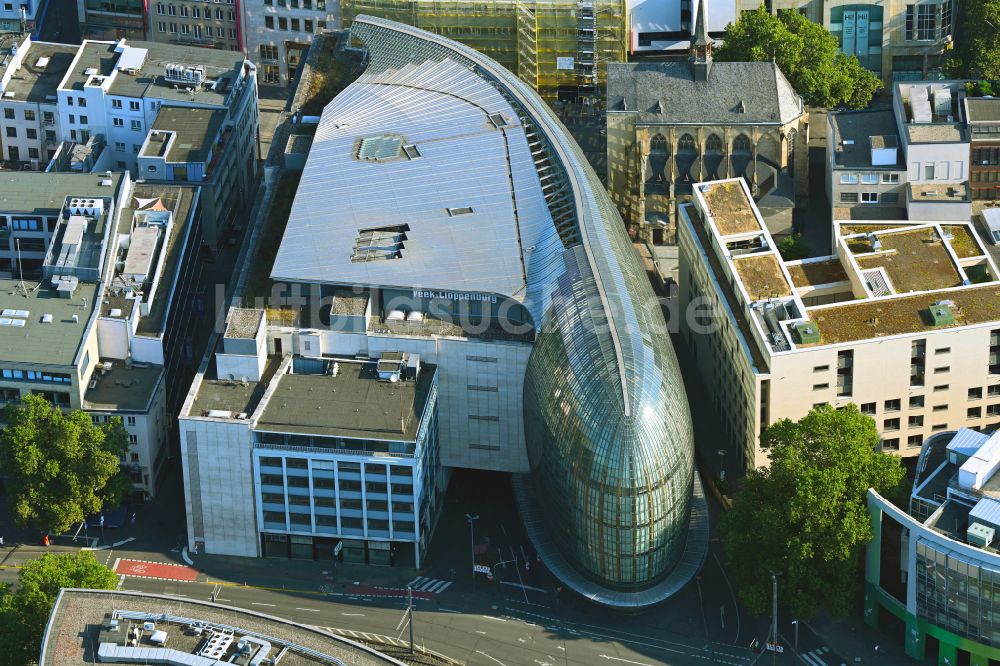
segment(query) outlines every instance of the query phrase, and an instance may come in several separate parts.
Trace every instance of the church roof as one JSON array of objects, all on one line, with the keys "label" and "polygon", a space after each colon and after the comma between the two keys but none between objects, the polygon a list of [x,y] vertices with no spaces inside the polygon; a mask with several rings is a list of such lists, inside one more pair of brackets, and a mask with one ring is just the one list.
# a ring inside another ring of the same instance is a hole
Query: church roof
[{"label": "church roof", "polygon": [[701,125],[724,124],[787,124],[804,114],[801,99],[775,64],[770,62],[716,62],[712,65],[707,81],[695,81],[690,62],[657,62],[611,63],[607,65],[607,108],[609,112],[627,112],[636,114],[638,122],[670,124],[688,123]]}]

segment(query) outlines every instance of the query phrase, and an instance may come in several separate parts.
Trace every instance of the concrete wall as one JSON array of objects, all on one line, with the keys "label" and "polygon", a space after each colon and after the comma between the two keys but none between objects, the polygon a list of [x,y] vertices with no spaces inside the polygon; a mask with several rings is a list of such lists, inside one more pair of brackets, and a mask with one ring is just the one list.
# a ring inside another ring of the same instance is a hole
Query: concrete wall
[{"label": "concrete wall", "polygon": [[200,418],[180,417],[179,422],[182,466],[187,519],[188,547],[194,549],[196,542],[206,552],[214,554],[256,557],[259,553],[255,508],[252,460],[252,438],[247,422]]}]

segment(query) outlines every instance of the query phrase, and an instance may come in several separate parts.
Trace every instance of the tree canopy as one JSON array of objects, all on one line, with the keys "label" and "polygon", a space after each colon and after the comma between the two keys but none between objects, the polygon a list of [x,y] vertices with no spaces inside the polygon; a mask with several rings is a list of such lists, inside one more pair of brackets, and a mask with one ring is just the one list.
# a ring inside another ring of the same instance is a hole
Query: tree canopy
[{"label": "tree canopy", "polygon": [[946,63],[946,70],[949,76],[957,78],[968,78],[1000,80],[1000,0],[977,0],[961,3],[959,21],[961,27],[960,36]]},{"label": "tree canopy", "polygon": [[12,592],[5,586],[0,586],[0,654],[4,655],[3,663],[18,666],[33,664],[37,660],[46,623],[59,590],[65,588],[114,589],[118,583],[117,576],[109,569],[97,561],[91,552],[83,551],[76,553],[56,554],[46,553],[41,558],[25,563],[20,572],[16,591]]},{"label": "tree canopy", "polygon": [[99,512],[105,506],[117,505],[130,485],[128,478],[120,471],[120,461],[127,449],[127,434],[119,416],[100,426],[94,424],[90,416],[79,410],[66,413],[39,396],[26,395],[20,403],[10,403],[5,410],[6,427],[0,434],[0,467],[7,476],[8,497],[13,520],[20,525],[33,524],[41,529],[63,532],[89,515]]},{"label": "tree canopy", "polygon": [[721,518],[720,530],[742,599],[752,613],[769,613],[772,589],[769,571],[779,572],[779,598],[797,617],[809,617],[822,607],[835,617],[847,614],[855,601],[861,585],[860,565],[871,531],[865,496],[869,487],[891,498],[901,498],[905,472],[898,457],[879,451],[879,436],[874,421],[852,405],[840,411],[826,405],[815,408],[798,422],[783,420],[767,428],[760,438],[771,459],[770,467],[750,471],[731,511]]},{"label": "tree canopy", "polygon": [[837,39],[828,31],[795,11],[781,10],[775,17],[762,6],[753,12],[745,12],[737,22],[728,25],[723,46],[715,53],[719,61],[769,61],[773,59],[793,87],[808,105],[827,108],[843,105],[852,108],[865,108],[882,85],[880,79],[862,67],[856,56],[848,56],[839,52]]},{"label": "tree canopy", "polygon": [[810,252],[805,237],[798,233],[794,233],[787,236],[778,243],[778,249],[783,259],[789,261],[804,259],[810,256]]}]

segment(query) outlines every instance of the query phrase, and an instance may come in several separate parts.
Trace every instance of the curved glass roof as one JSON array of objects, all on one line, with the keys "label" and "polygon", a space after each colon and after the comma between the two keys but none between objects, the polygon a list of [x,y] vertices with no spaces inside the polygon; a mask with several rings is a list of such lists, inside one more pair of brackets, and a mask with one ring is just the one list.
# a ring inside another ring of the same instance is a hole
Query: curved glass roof
[{"label": "curved glass roof", "polygon": [[[276,278],[313,280],[325,270],[330,281],[486,291],[517,297],[532,313],[538,332],[525,379],[525,430],[531,468],[530,489],[518,494],[526,524],[547,526],[550,540],[534,529],[536,547],[551,570],[570,587],[603,605],[639,607],[667,599],[695,575],[707,551],[707,512],[694,480],[692,425],[682,381],[659,303],[627,236],[620,217],[582,153],[560,122],[531,88],[495,62],[462,44],[392,21],[360,15],[350,30],[369,49],[366,72],[326,108],[317,137],[272,275]],[[393,245],[375,261],[349,262],[350,246],[360,226],[397,228],[388,235]],[[396,144],[426,156],[449,149],[450,158],[414,177],[410,154],[393,152]],[[313,184],[309,169],[329,175]],[[365,159],[357,159],[366,138]],[[395,181],[400,192],[384,189]]]}]

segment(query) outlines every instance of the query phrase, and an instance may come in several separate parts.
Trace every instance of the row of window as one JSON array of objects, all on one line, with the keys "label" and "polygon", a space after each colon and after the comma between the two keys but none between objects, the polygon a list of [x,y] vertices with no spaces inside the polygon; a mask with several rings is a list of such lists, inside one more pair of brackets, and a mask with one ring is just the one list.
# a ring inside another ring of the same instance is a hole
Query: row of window
[{"label": "row of window", "polygon": [[[201,7],[195,6],[190,8],[185,5],[181,5],[178,13],[178,9],[174,4],[165,5],[159,2],[156,6],[156,11],[157,15],[179,16],[185,18],[189,17],[198,19],[203,17],[207,19],[213,18],[213,13],[211,9],[206,7],[203,11]],[[218,20],[236,21],[234,10],[224,10],[220,8],[216,8],[214,12],[214,18]]]},{"label": "row of window", "polygon": [[884,193],[874,192],[840,192],[840,203],[856,203],[873,204],[883,203],[884,204],[896,204],[899,200],[899,194],[896,192],[888,192]]},{"label": "row of window", "polygon": [[[901,400],[897,398],[884,401],[883,412],[888,413],[901,411]],[[916,409],[925,407],[925,397],[921,395],[910,397],[908,403],[909,409]],[[877,405],[876,401],[860,404],[860,411],[865,414],[876,415]],[[968,388],[968,400],[981,400],[983,396],[982,387]],[[991,398],[1000,397],[1000,385],[989,386],[987,395]],[[987,415],[995,415],[1000,409],[1000,402],[987,407]],[[947,404],[933,406],[933,411],[938,412],[945,411],[949,408]],[[935,391],[948,389],[948,385],[935,386]]]},{"label": "row of window", "polygon": [[[91,415],[92,421],[96,425],[109,423],[113,417],[113,415],[104,414],[106,415]],[[124,420],[126,425],[132,426],[136,425],[136,416],[127,416]]]},{"label": "row of window", "polygon": [[27,381],[37,381],[61,383],[71,384],[71,379],[69,374],[57,373],[53,373],[45,371],[39,371],[11,369],[1,369],[0,374],[4,380]]},{"label": "row of window", "polygon": [[951,33],[953,9],[951,0],[943,0],[938,4],[925,3],[917,5],[911,4],[906,7],[905,28],[905,40],[910,41],[933,41],[939,38],[943,38]]},{"label": "row of window", "polygon": [[[129,100],[129,109],[132,111],[139,111],[141,108],[139,100]],[[112,109],[123,109],[123,100],[119,99],[112,99]]]},{"label": "row of window", "polygon": [[276,0],[264,0],[264,6],[280,6],[289,9],[301,9],[312,10],[315,3],[315,10],[326,10],[326,0],[312,0]]},{"label": "row of window", "polygon": [[[116,141],[115,144],[115,151],[121,153],[127,150],[126,142]],[[132,144],[132,151],[134,154],[138,154],[141,148],[141,144]]]},{"label": "row of window", "polygon": [[[35,121],[36,117],[35,111],[31,109],[25,109],[23,112],[25,122],[26,121]],[[4,115],[5,119],[11,120],[16,119],[15,113],[15,109],[11,108],[4,108]]]},{"label": "row of window", "polygon": [[[168,32],[174,34],[192,35],[196,38],[209,38],[213,36],[220,38],[225,38],[227,33],[226,29],[222,27],[205,26],[197,25],[192,26],[187,24],[181,24],[178,31],[178,24],[171,22],[157,22],[157,30],[162,33]],[[236,39],[236,29],[229,29],[228,34],[230,39]]]},{"label": "row of window", "polygon": [[[142,121],[138,119],[131,119],[130,124],[131,130],[136,131],[143,131],[143,126]],[[113,117],[112,119],[114,127],[120,128],[124,128],[124,119],[120,117]]]},{"label": "row of window", "polygon": [[[744,134],[739,134],[732,141],[732,153],[751,153],[751,140]],[[691,134],[683,134],[678,141],[678,151],[687,153],[698,152],[696,140]],[[668,149],[666,136],[660,134],[655,134],[650,141],[650,153],[666,153]],[[705,152],[724,152],[722,139],[717,134],[711,134],[706,138],[705,147]]]},{"label": "row of window", "polygon": [[[279,16],[277,19],[277,29],[284,31],[313,33],[317,30],[322,30],[326,28],[327,22],[324,20],[315,21],[315,29],[313,19],[306,19],[290,18]],[[275,16],[264,16],[264,22],[267,29],[275,29]]]},{"label": "row of window", "polygon": [[[6,138],[17,138],[18,134],[16,126],[7,126],[5,129]],[[38,137],[37,130],[33,128],[26,128],[26,138],[32,140],[37,140]]]},{"label": "row of window", "polygon": [[898,173],[857,173],[845,172],[840,174],[840,183],[843,184],[874,184],[881,182],[885,184],[895,184],[899,183],[900,178]]}]

